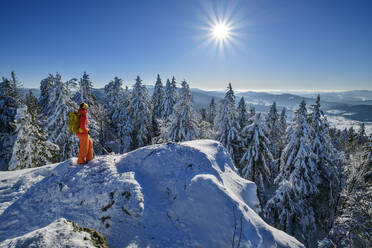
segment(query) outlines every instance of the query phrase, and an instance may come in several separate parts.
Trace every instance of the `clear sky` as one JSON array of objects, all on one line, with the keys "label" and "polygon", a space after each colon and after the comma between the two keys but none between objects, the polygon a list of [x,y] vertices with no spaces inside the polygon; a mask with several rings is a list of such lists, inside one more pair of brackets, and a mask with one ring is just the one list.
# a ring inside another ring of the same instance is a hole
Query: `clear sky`
[{"label": "clear sky", "polygon": [[[260,90],[328,90],[372,89],[372,0],[252,0],[238,1],[168,0],[148,1],[136,0],[130,1],[58,0],[0,0],[0,76],[8,76],[11,70],[15,70],[25,87],[39,87],[40,80],[50,73],[60,72],[64,80],[81,76],[84,71],[90,74],[96,88],[102,87],[116,76],[122,77],[126,85],[133,84],[136,75],[140,75],[146,84],[154,84],[158,72],[163,80],[174,75],[178,81],[185,79],[194,87],[205,89],[223,89],[229,81],[235,89]],[[209,40],[211,32],[208,28],[216,19],[227,23],[230,28],[230,38],[221,45]]]}]

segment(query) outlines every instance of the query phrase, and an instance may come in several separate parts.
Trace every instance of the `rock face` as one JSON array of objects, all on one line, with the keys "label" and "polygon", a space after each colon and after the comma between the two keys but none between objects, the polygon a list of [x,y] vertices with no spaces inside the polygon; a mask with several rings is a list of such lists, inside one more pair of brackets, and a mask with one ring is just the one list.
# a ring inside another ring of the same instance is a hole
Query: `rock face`
[{"label": "rock face", "polygon": [[255,184],[239,177],[226,150],[218,142],[209,140],[201,140],[177,144],[172,143],[145,147],[122,155],[112,155],[99,157],[85,166],[76,165],[76,157],[61,163],[38,168],[9,172],[0,172],[0,247],[5,246],[9,240],[19,238],[41,228],[49,229],[60,218],[71,220],[79,226],[97,230],[105,236],[109,247],[231,247],[233,243],[242,247],[304,247],[296,239],[266,224],[254,211],[258,203]]}]

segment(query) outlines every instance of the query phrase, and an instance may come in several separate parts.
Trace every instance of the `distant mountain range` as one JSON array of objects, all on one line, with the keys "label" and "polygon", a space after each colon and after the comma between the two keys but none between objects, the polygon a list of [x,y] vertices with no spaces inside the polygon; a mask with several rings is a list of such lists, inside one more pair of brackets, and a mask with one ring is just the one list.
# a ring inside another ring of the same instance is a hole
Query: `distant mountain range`
[{"label": "distant mountain range", "polygon": [[[354,91],[334,92],[328,92],[320,93],[320,95],[321,99],[325,99],[326,101],[335,102],[341,102],[356,105],[372,105],[372,91],[366,90],[352,90]],[[300,93],[299,95],[312,98],[314,98],[318,95],[315,93]]]},{"label": "distant mountain range", "polygon": [[[372,122],[372,91],[366,90],[354,90],[356,91],[330,92],[320,93],[322,108],[329,115],[338,116],[342,116],[350,120],[366,122]],[[293,114],[293,111],[297,109],[299,104],[302,100],[306,100],[307,106],[314,104],[317,94],[318,93],[309,93],[303,92],[294,94],[292,93],[276,93],[262,92],[249,91],[245,92],[240,92],[236,93],[237,101],[243,96],[248,105],[253,105],[257,111],[263,112],[267,111],[274,100],[277,103],[278,109],[287,108],[289,117]],[[216,102],[218,102],[224,97],[225,93],[224,91],[208,91],[195,88],[191,88],[193,98],[195,107],[197,109],[208,106],[213,96]],[[104,88],[94,89],[97,98],[102,100],[104,95]],[[38,97],[40,93],[39,89],[24,89],[25,91],[30,90]],[[151,95],[153,91],[153,85],[147,86]]]},{"label": "distant mountain range", "polygon": [[[368,122],[372,122],[372,91],[364,90],[366,91],[353,91],[320,93],[322,107],[327,115],[342,116],[348,119],[357,121]],[[308,106],[314,104],[317,94],[312,93],[312,94],[303,93],[300,95],[288,93],[280,93],[280,94],[261,92],[248,91],[246,92],[242,92],[236,93],[237,101],[243,96],[248,105],[253,105],[257,111],[267,112],[271,104],[275,101],[279,109],[285,107],[288,111],[288,115],[291,116],[298,107],[299,103],[304,99]],[[193,88],[191,90],[193,95],[196,108],[205,107],[209,104],[211,98],[214,97],[217,101],[223,98],[225,93],[222,91],[206,91]]]}]

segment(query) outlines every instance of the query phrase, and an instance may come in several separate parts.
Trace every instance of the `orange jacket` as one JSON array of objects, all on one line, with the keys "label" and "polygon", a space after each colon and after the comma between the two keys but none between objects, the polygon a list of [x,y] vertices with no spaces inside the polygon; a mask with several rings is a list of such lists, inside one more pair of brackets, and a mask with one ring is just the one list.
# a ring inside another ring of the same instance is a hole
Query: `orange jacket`
[{"label": "orange jacket", "polygon": [[88,134],[88,111],[84,109],[79,108],[78,113],[80,117],[80,122],[79,129],[80,127],[83,131],[84,132],[79,132],[76,134]]}]

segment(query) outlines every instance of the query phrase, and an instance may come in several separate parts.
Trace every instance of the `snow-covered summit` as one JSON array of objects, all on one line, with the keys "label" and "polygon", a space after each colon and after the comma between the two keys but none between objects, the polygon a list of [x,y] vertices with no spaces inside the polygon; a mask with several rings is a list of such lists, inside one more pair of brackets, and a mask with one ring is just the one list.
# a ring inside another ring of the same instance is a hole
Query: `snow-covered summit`
[{"label": "snow-covered summit", "polygon": [[37,168],[8,172],[0,172],[0,247],[8,246],[11,240],[28,236],[39,229],[53,227],[63,218],[74,222],[79,226],[96,230],[105,236],[109,247],[229,247],[233,245],[243,247],[304,247],[296,239],[266,224],[254,211],[258,203],[255,184],[239,177],[226,150],[218,142],[210,140],[199,140],[177,144],[171,143],[146,147],[121,155],[100,156],[85,166],[76,165],[76,157],[58,164]]}]

